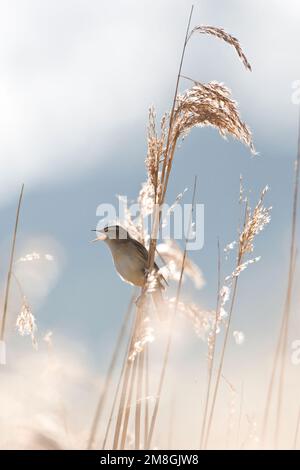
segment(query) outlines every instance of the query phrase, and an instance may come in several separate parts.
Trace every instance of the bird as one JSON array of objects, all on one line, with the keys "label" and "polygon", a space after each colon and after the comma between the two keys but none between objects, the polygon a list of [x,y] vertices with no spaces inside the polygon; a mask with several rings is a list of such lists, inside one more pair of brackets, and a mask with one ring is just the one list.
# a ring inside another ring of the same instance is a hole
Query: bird
[{"label": "bird", "polygon": [[[94,241],[104,241],[110,250],[116,270],[122,280],[134,286],[143,287],[147,279],[148,271],[148,257],[149,253],[145,246],[137,240],[132,237],[124,228],[119,225],[105,226],[102,230],[92,230],[100,233]],[[151,292],[159,317],[163,319],[163,301],[162,291],[164,288],[163,281],[166,282],[162,275],[158,273],[159,269],[156,263],[154,263],[154,271],[158,274],[156,278],[156,288]]]}]

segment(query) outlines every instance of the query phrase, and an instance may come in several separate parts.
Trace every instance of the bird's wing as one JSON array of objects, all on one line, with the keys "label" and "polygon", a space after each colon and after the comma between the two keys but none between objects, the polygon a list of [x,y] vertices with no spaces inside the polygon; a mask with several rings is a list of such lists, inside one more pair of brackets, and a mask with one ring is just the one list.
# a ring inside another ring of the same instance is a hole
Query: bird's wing
[{"label": "bird's wing", "polygon": [[146,262],[148,259],[148,251],[143,244],[138,241],[134,239],[132,239],[132,241],[137,249],[139,253]]},{"label": "bird's wing", "polygon": [[[148,259],[148,251],[143,244],[138,241],[134,239],[133,240],[133,241],[137,249],[145,261],[149,260]],[[158,280],[161,282],[162,282],[163,280],[168,287],[168,283],[164,277],[160,272]],[[155,262],[154,265],[154,269],[159,272],[159,268],[157,264]],[[163,287],[162,284],[161,287]]]}]

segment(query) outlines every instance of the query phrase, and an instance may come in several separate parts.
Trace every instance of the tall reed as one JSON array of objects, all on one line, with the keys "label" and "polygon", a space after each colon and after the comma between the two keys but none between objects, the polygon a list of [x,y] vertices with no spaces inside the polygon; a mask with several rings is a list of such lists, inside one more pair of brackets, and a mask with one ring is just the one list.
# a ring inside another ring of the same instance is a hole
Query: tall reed
[{"label": "tall reed", "polygon": [[282,356],[279,371],[279,382],[278,397],[276,413],[275,440],[275,447],[278,448],[278,443],[281,425],[283,400],[284,396],[284,390],[286,370],[286,363],[288,342],[292,299],[292,292],[294,284],[294,279],[297,247],[296,244],[296,233],[298,209],[299,180],[300,164],[300,108],[299,106],[298,127],[298,136],[297,155],[295,163],[295,175],[293,199],[290,250],[288,280],[284,311],[284,319],[285,317],[282,340]]},{"label": "tall reed", "polygon": [[151,447],[154,432],[158,413],[159,407],[165,375],[168,362],[174,329],[179,300],[181,291],[184,270],[187,253],[187,246],[190,235],[194,210],[196,192],[197,182],[197,177],[195,177],[192,200],[191,212],[188,226],[188,230],[186,236],[181,269],[180,276],[177,288],[174,310],[172,314],[171,323],[169,329],[168,339],[163,361],[163,364],[160,376],[158,389],[156,397],[154,409],[151,420],[150,427],[147,444],[147,448],[150,449]]},{"label": "tall reed", "polygon": [[[152,223],[150,236],[148,262],[148,275],[141,293],[141,301],[136,310],[136,326],[132,337],[131,350],[139,343],[139,324],[149,313],[146,299],[153,274],[154,260],[157,249],[157,240],[161,223],[162,208],[166,195],[174,158],[179,140],[184,137],[195,127],[211,126],[217,129],[223,137],[230,135],[241,141],[254,152],[251,132],[245,123],[241,120],[236,103],[232,98],[229,89],[220,83],[212,82],[205,84],[195,81],[193,87],[179,94],[179,86],[186,49],[188,42],[196,32],[216,36],[233,46],[247,69],[251,69],[238,41],[222,29],[207,26],[197,27],[190,31],[193,7],[190,12],[176,80],[175,89],[171,111],[163,116],[159,133],[156,127],[156,117],[152,107],[149,113],[148,146],[146,162],[147,180],[140,193],[139,200],[141,208],[146,207],[145,212],[152,214]],[[127,359],[122,380],[122,388],[115,428],[113,448],[124,448],[131,415],[132,398],[136,389],[137,399],[134,424],[135,432],[135,445],[141,447],[141,430],[142,408],[140,402],[142,390],[142,378],[145,374],[145,344],[142,349]],[[172,327],[168,337],[158,388],[158,392],[151,419],[149,415],[149,405],[145,403],[144,416],[144,430],[145,444],[148,448],[151,446],[169,354],[172,336]],[[186,248],[183,254],[180,276],[177,292],[174,312],[176,312],[179,300],[186,258]],[[139,229],[139,239],[145,243],[146,238],[143,232],[143,224],[141,221]],[[175,313],[171,321],[173,326]],[[150,352],[147,347],[147,357]]]},{"label": "tall reed", "polygon": [[282,414],[283,396],[284,390],[287,347],[291,309],[292,295],[292,291],[294,283],[294,279],[297,249],[296,242],[296,235],[298,208],[299,178],[300,166],[300,109],[299,107],[298,126],[298,131],[297,154],[294,169],[294,183],[292,207],[292,217],[290,241],[289,260],[288,276],[287,287],[284,306],[275,352],[273,360],[272,369],[268,386],[263,418],[262,433],[262,444],[265,445],[267,429],[271,405],[274,393],[276,374],[279,368],[278,389],[278,393],[275,420],[275,432],[274,437],[275,447],[277,449],[280,432]]},{"label": "tall reed", "polygon": [[20,194],[19,196],[17,208],[14,228],[13,232],[11,249],[10,254],[9,265],[7,273],[7,276],[5,292],[4,303],[0,331],[0,341],[4,341],[5,330],[7,315],[10,287],[12,274],[12,270],[14,261],[16,241],[19,222],[19,219],[22,201],[24,189],[24,183],[21,188]]},{"label": "tall reed", "polygon": [[243,227],[239,234],[237,254],[236,264],[236,268],[228,279],[233,281],[232,290],[232,294],[231,301],[225,333],[217,374],[212,400],[204,446],[206,448],[209,440],[215,409],[218,392],[223,369],[226,350],[231,329],[232,316],[236,300],[239,276],[242,271],[250,264],[256,261],[257,258],[245,260],[246,256],[253,252],[254,247],[253,243],[255,238],[270,221],[270,212],[271,208],[264,207],[263,203],[268,187],[266,187],[261,193],[259,200],[252,213],[249,207],[247,199],[245,202],[244,217]]},{"label": "tall reed", "polygon": [[220,318],[220,300],[221,278],[221,264],[220,243],[218,238],[218,257],[217,270],[218,274],[217,289],[217,301],[215,315],[215,319],[213,331],[210,340],[208,348],[208,376],[205,400],[204,410],[201,429],[200,440],[200,450],[203,449],[204,439],[206,429],[206,425],[208,412],[208,408],[211,391],[213,370],[214,365],[216,345],[217,335],[217,331]]},{"label": "tall reed", "polygon": [[299,409],[296,423],[295,432],[293,442],[293,449],[296,450],[297,448],[298,439],[300,426],[300,409]]},{"label": "tall reed", "polygon": [[116,406],[123,379],[127,363],[127,360],[129,353],[131,345],[132,337],[134,331],[135,325],[134,321],[133,321],[131,326],[131,330],[126,348],[124,357],[119,377],[114,395],[114,396],[108,421],[106,428],[104,437],[102,445],[102,450],[104,450],[107,444],[107,442],[109,435]]},{"label": "tall reed", "polygon": [[96,435],[98,426],[103,410],[111,383],[113,374],[116,366],[117,361],[129,324],[133,306],[134,296],[132,296],[124,318],[123,323],[118,336],[116,344],[106,376],[103,388],[99,397],[99,399],[93,419],[88,440],[87,450],[89,450],[92,448]]}]

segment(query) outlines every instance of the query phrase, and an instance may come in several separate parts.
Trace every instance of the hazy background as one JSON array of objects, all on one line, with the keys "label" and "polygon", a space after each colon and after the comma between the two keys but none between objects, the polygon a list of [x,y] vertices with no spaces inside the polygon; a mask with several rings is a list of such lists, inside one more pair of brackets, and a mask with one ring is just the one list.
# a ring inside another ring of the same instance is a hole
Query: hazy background
[{"label": "hazy background", "polygon": [[[117,203],[116,194],[126,194],[131,199],[135,198],[145,177],[146,133],[148,106],[154,104],[159,114],[170,108],[184,35],[191,2],[176,0],[117,1],[113,2],[70,0],[51,1],[25,0],[1,0],[0,10],[0,165],[1,275],[5,276],[17,197],[23,181],[25,189],[18,242],[18,256],[34,251],[53,254],[55,260],[22,275],[37,320],[39,337],[51,329],[55,341],[71,345],[86,366],[101,373],[105,370],[131,291],[115,273],[108,250],[103,244],[92,245],[90,229],[97,225],[96,209],[99,203]],[[300,6],[298,1],[254,0],[196,1],[192,25],[207,24],[222,27],[240,40],[253,69],[252,74],[246,71],[231,48],[214,38],[195,35],[188,46],[183,73],[201,81],[218,80],[230,87],[240,107],[242,117],[251,127],[259,156],[254,158],[239,142],[223,140],[213,129],[195,129],[177,153],[167,198],[169,203],[186,187],[191,188],[194,176],[198,175],[197,201],[205,204],[205,242],[203,250],[190,254],[202,270],[207,284],[201,291],[190,295],[207,308],[214,308],[216,285],[216,242],[218,235],[224,245],[235,238],[238,214],[239,175],[243,174],[246,188],[251,189],[254,203],[265,184],[270,186],[267,203],[273,206],[272,223],[258,238],[255,252],[263,258],[242,275],[233,329],[244,331],[246,340],[243,346],[237,346],[232,339],[231,358],[236,368],[250,369],[254,382],[265,377],[283,303],[287,270],[293,175],[297,138],[297,107],[291,103],[292,83],[300,77],[299,49],[300,35]],[[8,364],[23,351],[31,351],[30,341],[22,338],[14,339],[14,319],[18,312],[17,300],[13,299],[9,313],[11,349],[8,342]],[[178,359],[183,362],[205,360],[205,349],[196,337],[190,348],[184,348]],[[295,324],[293,338],[300,337],[299,325]],[[258,356],[262,369],[254,374]],[[230,272],[231,263],[223,265],[225,273]],[[296,289],[297,306],[299,311],[299,289]],[[188,86],[188,82],[181,82],[181,90]],[[190,202],[190,190],[183,201]],[[199,364],[192,371],[196,378]]]}]

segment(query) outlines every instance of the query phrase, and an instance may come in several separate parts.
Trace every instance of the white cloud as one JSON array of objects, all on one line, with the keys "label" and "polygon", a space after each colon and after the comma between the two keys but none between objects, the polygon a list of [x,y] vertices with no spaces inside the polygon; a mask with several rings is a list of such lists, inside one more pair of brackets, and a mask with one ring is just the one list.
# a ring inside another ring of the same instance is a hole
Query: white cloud
[{"label": "white cloud", "polygon": [[[180,24],[184,27],[184,19],[180,13],[187,10],[182,1],[177,6],[170,0],[163,2],[130,0],[111,3],[92,0],[86,2],[82,0],[41,1],[35,0],[13,0],[0,3],[0,61],[1,65],[0,86],[0,201],[10,194],[10,190],[18,190],[21,180],[25,181],[30,188],[35,184],[72,176],[82,170],[88,170],[94,162],[104,159],[109,145],[113,146],[121,135],[140,115],[145,113],[154,96],[158,96],[174,74],[172,70],[177,38]],[[178,7],[178,17],[165,24],[171,5]]]},{"label": "white cloud", "polygon": [[[112,149],[139,119],[146,120],[147,107],[152,103],[166,105],[171,99],[190,3],[183,0],[129,0],[110,2],[75,0],[50,1],[28,0],[5,0],[0,7],[0,204],[18,189],[24,180],[28,189],[78,175],[91,169],[96,162],[103,161]],[[183,71],[202,80],[214,78],[229,81],[235,96],[241,99],[245,117],[270,137],[277,127],[279,136],[294,129],[295,107],[291,106],[292,81],[299,79],[300,72],[296,52],[298,28],[297,20],[298,2],[291,0],[282,9],[281,2],[249,2],[249,9],[243,3],[232,0],[224,4],[208,1],[196,2],[193,23],[210,23],[224,27],[240,38],[253,65],[253,74],[247,73],[237,61],[231,49],[212,38],[195,38],[190,46]]]}]

